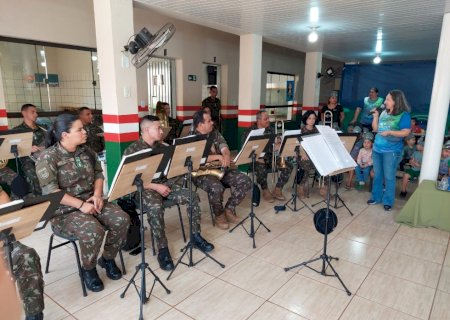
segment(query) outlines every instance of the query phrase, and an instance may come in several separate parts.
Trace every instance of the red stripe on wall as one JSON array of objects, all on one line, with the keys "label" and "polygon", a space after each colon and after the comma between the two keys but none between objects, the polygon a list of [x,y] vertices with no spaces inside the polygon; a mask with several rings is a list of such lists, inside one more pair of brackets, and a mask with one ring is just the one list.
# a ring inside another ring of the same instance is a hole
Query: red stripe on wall
[{"label": "red stripe on wall", "polygon": [[303,106],[301,109],[301,111],[310,111],[308,110],[319,111],[320,109],[320,107],[314,106]]},{"label": "red stripe on wall", "polygon": [[224,119],[233,119],[238,118],[238,115],[236,114],[223,114],[220,116]]},{"label": "red stripe on wall", "polygon": [[238,112],[239,115],[256,115],[259,110],[245,110],[239,109]]},{"label": "red stripe on wall", "polygon": [[138,110],[139,112],[148,111],[149,110],[147,105],[145,106],[138,106]]},{"label": "red stripe on wall", "polygon": [[0,131],[8,130],[9,129],[8,126],[0,126]]},{"label": "red stripe on wall", "polygon": [[139,119],[138,114],[117,115],[115,115],[103,114],[103,121],[106,123],[115,123],[119,124],[124,123],[135,123],[139,122]]},{"label": "red stripe on wall", "polygon": [[120,133],[122,134],[113,133],[109,133],[105,132],[104,135],[105,141],[112,142],[126,142],[135,141],[139,139],[139,134],[138,132]]},{"label": "red stripe on wall", "polygon": [[238,110],[238,106],[236,105],[222,105],[221,108],[223,110]]},{"label": "red stripe on wall", "polygon": [[0,109],[0,117],[5,117],[6,118],[7,117],[7,113],[6,109]]},{"label": "red stripe on wall", "polygon": [[202,109],[202,107],[200,106],[177,106],[176,109],[178,111],[197,111]]}]

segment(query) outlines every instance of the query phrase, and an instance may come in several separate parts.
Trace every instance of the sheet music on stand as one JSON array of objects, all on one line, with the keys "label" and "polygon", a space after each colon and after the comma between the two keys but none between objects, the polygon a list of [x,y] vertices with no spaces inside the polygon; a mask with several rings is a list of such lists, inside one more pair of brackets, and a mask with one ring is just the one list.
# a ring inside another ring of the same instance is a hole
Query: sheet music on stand
[{"label": "sheet music on stand", "polygon": [[337,132],[342,142],[349,153],[350,153],[354,146],[358,137],[361,134],[357,133],[347,133]]},{"label": "sheet music on stand", "polygon": [[299,130],[286,130],[283,134],[281,139],[281,147],[280,145],[281,156],[284,157],[294,156],[295,152],[295,148],[300,145],[301,135],[301,131]]},{"label": "sheet music on stand", "polygon": [[[254,136],[260,136],[264,134],[265,128],[261,128],[263,129],[257,129],[251,130],[246,139],[240,151],[233,161],[234,162],[236,162],[236,159],[238,159],[243,151],[244,150],[244,146],[248,143],[249,139]],[[259,155],[259,157],[263,157],[265,155],[263,154],[261,155]]]},{"label": "sheet music on stand", "polygon": [[189,120],[184,120],[182,125],[182,129],[180,133],[179,138],[185,137],[189,135],[190,132],[193,125],[193,119],[187,119]]},{"label": "sheet music on stand", "polygon": [[304,136],[302,138],[302,145],[311,160],[314,164],[316,168],[322,176],[334,175],[354,169],[357,165],[345,147],[334,129],[327,126],[322,126],[318,125],[317,128],[320,133]]}]

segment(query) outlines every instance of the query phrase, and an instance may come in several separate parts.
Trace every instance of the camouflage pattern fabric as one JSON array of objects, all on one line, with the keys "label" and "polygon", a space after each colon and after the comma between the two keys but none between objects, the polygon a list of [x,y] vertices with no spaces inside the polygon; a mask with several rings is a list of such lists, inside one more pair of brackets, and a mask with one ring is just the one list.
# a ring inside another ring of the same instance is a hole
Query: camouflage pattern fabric
[{"label": "camouflage pattern fabric", "polygon": [[0,170],[0,183],[3,183],[8,185],[9,186],[10,186],[12,182],[17,175],[17,173],[10,168],[9,167],[5,167],[1,169]]},{"label": "camouflage pattern fabric", "polygon": [[[155,191],[151,190],[144,190],[143,195],[143,201],[144,209],[147,213],[147,218],[156,242],[158,250],[168,246],[168,242],[165,234],[164,209],[163,200],[170,200],[177,204],[189,204],[189,190],[182,188],[179,183],[181,180],[179,176],[168,180],[164,178],[153,182],[163,184],[167,186],[171,189],[171,192],[167,198],[165,198]],[[192,192],[192,227],[194,233],[200,233],[200,215],[199,198],[197,192]],[[151,146],[145,142],[141,137],[140,139],[132,144],[124,151],[124,155],[128,155],[144,149],[165,147],[163,143],[158,142]],[[137,204],[139,202],[137,191],[133,196]],[[189,215],[189,208],[187,205],[187,212]]]},{"label": "camouflage pattern fabric", "polygon": [[13,243],[13,249],[11,253],[13,268],[13,273],[16,279],[18,290],[23,303],[24,310],[26,315],[29,316],[38,314],[44,310],[44,299],[43,295],[44,289],[44,283],[41,269],[40,258],[35,250],[17,241]]},{"label": "camouflage pattern fabric", "polygon": [[[29,157],[21,157],[20,160],[23,172],[26,179],[28,183],[30,192],[34,195],[41,195],[42,193],[37,175],[36,174],[35,163],[33,159]],[[35,129],[30,128],[25,122],[21,122],[23,123],[19,125],[13,129],[29,129],[33,130],[33,140],[32,145],[34,146],[43,147],[45,144],[45,140],[46,130],[38,125]],[[33,158],[37,158],[41,152],[36,152],[31,155]]]},{"label": "camouflage pattern fabric", "polygon": [[102,256],[106,259],[114,259],[122,246],[126,238],[129,224],[129,216],[117,205],[113,203],[107,203],[100,214],[93,215],[85,214],[80,211],[76,211],[69,214],[60,215],[52,219],[52,227],[55,232],[67,237],[75,237],[79,239],[80,252],[83,266],[84,269],[89,270],[95,268],[106,230],[107,232]]},{"label": "camouflage pattern fabric", "polygon": [[[272,167],[272,152],[273,147],[271,145],[268,150],[271,150],[264,155],[264,163],[258,162],[255,163],[255,172],[256,180],[263,190],[268,188],[267,179],[268,172]],[[279,173],[280,173],[277,182],[276,187],[283,188],[288,181],[293,169],[293,164],[289,161],[285,161],[286,168],[279,168],[281,160],[278,156],[277,165]],[[244,142],[251,130],[258,129],[255,123],[250,129],[246,131],[242,137],[242,145]],[[265,129],[264,134],[274,134],[273,130],[270,126]]]},{"label": "camouflage pattern fabric", "polygon": [[[101,213],[95,215],[85,214],[80,211],[67,213],[72,207],[61,205],[55,213],[56,217],[52,219],[52,227],[60,233],[67,236],[75,236],[79,238],[80,248],[84,268],[88,270],[95,267],[97,256],[100,250],[106,228],[107,233],[103,254],[105,259],[113,259],[125,240],[129,224],[129,216],[115,204],[107,203]],[[81,200],[86,200],[93,195],[95,179],[103,179],[101,165],[93,151],[85,146],[78,146],[75,152],[69,152],[62,147],[59,142],[42,152],[36,164],[36,170],[44,195],[60,190]]]},{"label": "camouflage pattern fabric", "polygon": [[219,125],[220,119],[221,102],[219,98],[206,97],[202,102],[202,107],[209,107],[211,111],[212,114],[211,115],[212,120]]},{"label": "camouflage pattern fabric", "polygon": [[94,152],[98,153],[103,151],[105,148],[105,143],[103,135],[103,131],[99,126],[92,124],[91,124],[84,126],[85,131],[86,130],[87,134],[87,138],[86,145],[91,148]]}]

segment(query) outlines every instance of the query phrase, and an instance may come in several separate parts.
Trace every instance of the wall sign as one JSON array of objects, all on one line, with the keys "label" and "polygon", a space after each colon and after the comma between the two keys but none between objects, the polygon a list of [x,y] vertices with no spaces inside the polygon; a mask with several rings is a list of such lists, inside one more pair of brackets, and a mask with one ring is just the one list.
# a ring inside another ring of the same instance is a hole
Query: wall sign
[{"label": "wall sign", "polygon": [[197,79],[196,75],[188,75],[188,81],[196,81]]}]

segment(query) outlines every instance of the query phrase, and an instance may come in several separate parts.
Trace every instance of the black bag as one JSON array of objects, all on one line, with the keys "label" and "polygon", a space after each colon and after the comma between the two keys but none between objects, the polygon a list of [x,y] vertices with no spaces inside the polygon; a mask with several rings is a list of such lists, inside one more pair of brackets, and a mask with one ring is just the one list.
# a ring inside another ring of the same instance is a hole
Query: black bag
[{"label": "black bag", "polygon": [[[328,223],[326,223],[326,216],[327,208],[321,208],[323,209],[319,209],[314,215],[314,219],[313,217],[315,227],[318,232],[322,234],[326,234],[325,233],[329,234],[336,228],[338,221],[337,214],[336,216],[335,212],[330,209],[329,208]],[[324,226],[326,225],[327,227]]]},{"label": "black bag", "polygon": [[260,194],[260,190],[257,184],[255,183],[254,185],[252,197],[253,206],[258,207],[260,203],[260,199],[261,195]]},{"label": "black bag", "polygon": [[305,174],[305,170],[301,168],[299,168],[298,172],[297,170],[296,178],[296,182],[297,184],[301,184],[301,183],[303,179]]},{"label": "black bag", "polygon": [[122,247],[122,250],[126,251],[130,251],[134,249],[139,246],[141,241],[140,232],[141,220],[140,222],[139,216],[137,212],[135,203],[132,198],[128,197],[121,198],[116,202],[122,209],[125,212],[129,215],[130,219],[130,225],[127,234],[127,238],[125,242]]}]

